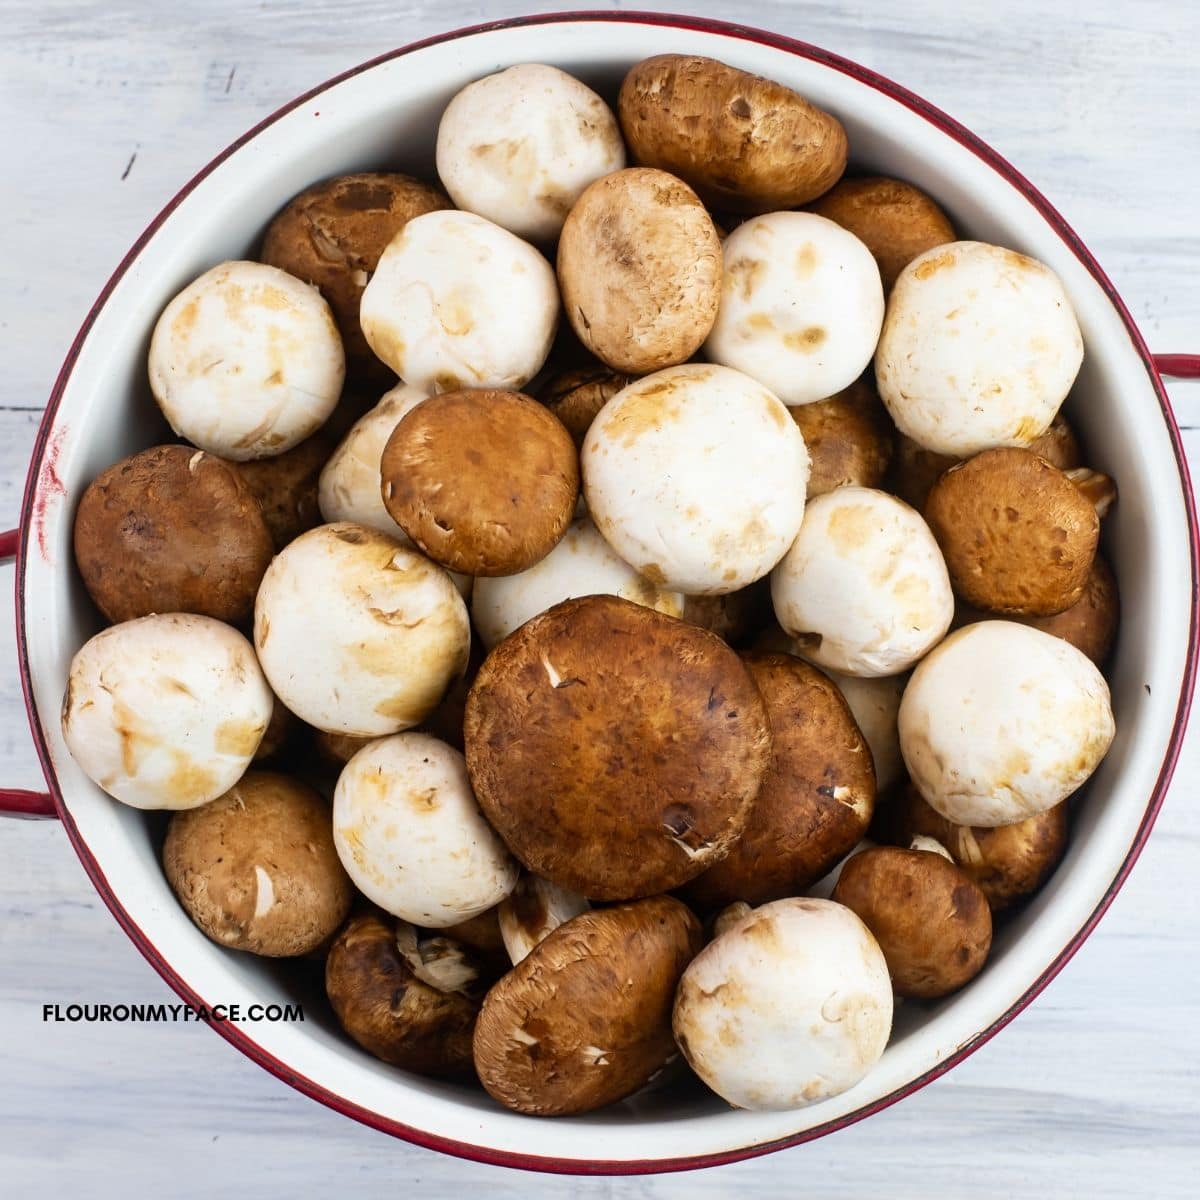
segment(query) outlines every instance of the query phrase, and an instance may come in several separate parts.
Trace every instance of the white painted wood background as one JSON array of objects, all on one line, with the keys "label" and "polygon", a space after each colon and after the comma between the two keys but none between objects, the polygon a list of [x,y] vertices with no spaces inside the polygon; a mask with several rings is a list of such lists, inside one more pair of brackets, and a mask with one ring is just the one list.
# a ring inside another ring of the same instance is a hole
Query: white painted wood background
[{"label": "white painted wood background", "polygon": [[[730,1194],[919,1197],[1193,1197],[1200,1194],[1200,819],[1200,730],[1189,739],[1172,792],[1146,853],[1098,932],[1029,1012],[947,1078],[863,1125],[791,1152],[705,1173],[627,1181],[564,1181],[466,1164],[398,1143],[339,1117],[277,1083],[208,1030],[191,1026],[43,1026],[43,1002],[166,1000],[168,992],[107,915],[55,823],[4,823],[0,867],[0,1196],[388,1195],[456,1196],[481,1188],[493,1199],[563,1194],[674,1197]],[[299,91],[365,58],[438,30],[555,4],[418,0],[313,0],[307,3],[0,0],[0,264],[0,524],[13,523],[38,416],[61,358],[95,294],[130,242],[183,181],[231,139]],[[1094,249],[1158,351],[1200,351],[1200,113],[1194,73],[1200,10],[1193,0],[909,0],[784,3],[777,0],[679,0],[674,6],[787,32],[854,58],[913,88],[984,136],[1040,186]],[[11,631],[0,636],[0,783],[39,786],[17,682]],[[1172,389],[1196,470],[1200,465],[1200,386]],[[0,629],[12,630],[8,584],[0,601]]]}]

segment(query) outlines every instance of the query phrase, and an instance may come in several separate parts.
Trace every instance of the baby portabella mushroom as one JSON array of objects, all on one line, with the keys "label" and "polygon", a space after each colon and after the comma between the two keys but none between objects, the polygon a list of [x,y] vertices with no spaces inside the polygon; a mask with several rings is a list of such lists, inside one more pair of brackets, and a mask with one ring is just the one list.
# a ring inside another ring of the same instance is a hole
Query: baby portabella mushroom
[{"label": "baby portabella mushroom", "polygon": [[1096,553],[1080,599],[1061,613],[1046,617],[1016,617],[1018,621],[1068,641],[1099,666],[1105,662],[1115,638],[1119,622],[1119,596],[1116,578],[1103,556]]},{"label": "baby portabella mushroom", "polygon": [[152,392],[173,430],[204,450],[238,462],[281,453],[300,443],[324,423],[338,402],[344,376],[344,354],[329,306],[316,289],[277,268],[260,263],[238,261],[219,264],[191,283],[166,306],[155,327],[149,352],[149,375]]},{"label": "baby portabella mushroom", "polygon": [[260,662],[276,695],[297,715],[320,730],[364,736],[382,736],[414,726],[431,712],[467,663],[470,640],[469,617],[464,603],[447,573],[419,553],[374,530],[351,522],[319,526],[289,544],[274,560],[265,575],[256,600],[254,639]]},{"label": "baby portabella mushroom", "polygon": [[458,208],[478,214],[530,241],[548,242],[557,236],[570,209],[584,189],[595,180],[625,167],[625,150],[615,116],[601,98],[579,80],[552,66],[525,62],[476,81],[459,91],[443,112],[437,136],[437,171]]},{"label": "baby portabella mushroom", "polygon": [[464,387],[519,388],[535,376],[548,355],[557,322],[559,298],[552,267],[535,248],[499,226],[471,213],[440,210],[411,219],[384,251],[362,297],[359,319],[370,349],[409,384],[427,392],[456,390]]},{"label": "baby portabella mushroom", "polygon": [[258,500],[275,548],[280,550],[297,537],[321,522],[318,500],[318,480],[334,446],[333,438],[323,429],[277,457],[239,463],[237,469]]},{"label": "baby portabella mushroom", "polygon": [[270,719],[274,700],[249,642],[233,628],[206,616],[173,613],[149,616],[109,627],[86,642],[72,659],[61,719],[64,741],[82,771],[112,797],[133,807],[145,809],[188,809],[210,802],[234,785],[249,766]]},{"label": "baby portabella mushroom", "polygon": [[661,896],[584,913],[557,927],[487,993],[474,1033],[474,1062],[481,1082],[492,1097],[510,1109],[531,1115],[552,1116],[585,1113],[627,1097],[648,1082],[671,1058],[675,1050],[671,1034],[672,1001],[682,972],[703,942],[699,923],[683,904],[671,897]]},{"label": "baby portabella mushroom", "polygon": [[1015,823],[1060,803],[1087,780],[1107,752],[1115,731],[1108,686],[1094,663],[1063,639],[1011,621],[986,621],[957,630],[930,653],[914,671],[901,702],[899,724],[901,748],[911,778],[929,804],[948,820],[961,825],[995,826]]},{"label": "baby portabella mushroom", "polygon": [[786,898],[757,908],[710,943],[685,971],[676,996],[673,1021],[676,1043],[690,1066],[710,1088],[735,1107],[765,1111],[797,1108],[840,1094],[857,1084],[880,1058],[890,1035],[894,997],[884,955],[865,924],[847,907],[817,898]]},{"label": "baby portabella mushroom", "polygon": [[588,429],[605,404],[620,391],[634,381],[635,376],[615,371],[601,365],[577,367],[555,374],[540,390],[537,397],[566,427],[577,447],[581,448]]},{"label": "baby portabella mushroom", "polygon": [[271,771],[251,770],[225,794],[207,805],[173,815],[163,846],[163,864],[168,881],[192,920],[210,939],[231,948],[274,957],[303,955],[318,949],[339,928],[349,911],[354,891],[334,849],[328,806],[322,797],[298,779]]},{"label": "baby portabella mushroom", "polygon": [[791,407],[789,411],[802,432],[811,460],[807,491],[809,500],[841,486],[881,487],[892,456],[893,428],[871,382],[864,376],[828,399]]},{"label": "baby portabella mushroom", "polygon": [[621,899],[650,895],[679,886],[725,855],[742,832],[769,763],[770,731],[766,710],[752,678],[734,652],[708,631],[614,596],[593,596],[568,601],[528,621],[496,647],[485,661],[468,697],[464,732],[468,770],[482,809],[517,858],[535,873],[592,899]]},{"label": "baby portabella mushroom", "polygon": [[723,244],[724,269],[719,313],[704,348],[708,359],[745,372],[760,381],[788,405],[800,405],[828,398],[852,384],[872,360],[884,315],[884,297],[878,268],[867,246],[836,223],[812,213],[776,212],[749,219],[730,234]]},{"label": "baby portabella mushroom", "polygon": [[880,395],[899,429],[927,450],[962,458],[995,446],[1027,446],[1047,430],[1077,375],[1083,356],[1083,341],[1070,301],[1058,276],[1043,263],[1005,248],[963,240],[934,248],[917,257],[902,271],[891,294],[874,364]]},{"label": "baby portabella mushroom", "polygon": [[636,380],[608,403],[585,437],[581,462],[586,503],[596,526],[615,551],[648,580],[688,594],[718,594],[736,591],[767,574],[793,543],[804,515],[809,459],[802,435],[782,403],[763,386],[742,373],[717,365],[687,364]]},{"label": "baby portabella mushroom", "polygon": [[471,790],[461,753],[430,735],[413,732],[374,741],[354,755],[340,773],[333,797],[333,835],[338,854],[359,891],[386,911],[426,928],[444,928],[486,911],[507,896],[516,884],[519,869],[482,815]]},{"label": "baby portabella mushroom", "polygon": [[518,963],[554,930],[567,921],[591,909],[588,901],[581,896],[526,871],[513,890],[497,907],[498,922],[504,946],[513,964]]},{"label": "baby portabella mushroom", "polygon": [[907,670],[941,640],[953,619],[954,601],[946,566],[935,539],[920,515],[894,497],[872,489],[843,486],[810,502],[797,538],[772,575],[772,596],[777,619],[786,633],[796,640],[798,652],[821,666],[855,676],[887,676]]}]

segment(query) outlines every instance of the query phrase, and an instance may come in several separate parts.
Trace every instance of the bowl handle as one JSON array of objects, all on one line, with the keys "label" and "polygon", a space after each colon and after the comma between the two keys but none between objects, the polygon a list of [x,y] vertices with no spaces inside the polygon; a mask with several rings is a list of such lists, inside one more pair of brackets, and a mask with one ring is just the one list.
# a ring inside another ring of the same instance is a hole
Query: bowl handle
[{"label": "bowl handle", "polygon": [[1155,365],[1160,375],[1183,379],[1200,379],[1200,355],[1184,354],[1155,354],[1154,359]]},{"label": "bowl handle", "polygon": [[[12,817],[29,819],[57,817],[57,811],[52,797],[45,793],[21,789],[0,789],[0,817]],[[6,562],[16,556],[19,539],[19,530],[0,531],[0,562]]]}]

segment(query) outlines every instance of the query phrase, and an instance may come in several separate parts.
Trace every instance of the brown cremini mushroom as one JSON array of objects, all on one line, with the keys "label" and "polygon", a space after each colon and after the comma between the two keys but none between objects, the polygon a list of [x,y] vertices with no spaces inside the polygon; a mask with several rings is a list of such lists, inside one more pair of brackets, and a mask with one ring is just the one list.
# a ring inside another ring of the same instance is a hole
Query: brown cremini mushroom
[{"label": "brown cremini mushroom", "polygon": [[631,382],[634,376],[614,371],[600,363],[593,366],[577,367],[555,374],[539,391],[539,399],[565,426],[579,449],[593,420],[605,403]]},{"label": "brown cremini mushroom", "polygon": [[735,648],[746,644],[772,617],[769,581],[765,578],[735,592],[716,595],[684,597],[682,618],[713,633]]},{"label": "brown cremini mushroom", "polygon": [[322,518],[318,504],[318,483],[322,469],[334,450],[334,440],[323,429],[285,453],[274,457],[239,463],[237,468],[259,501],[276,550],[281,549],[301,534],[321,523]]},{"label": "brown cremini mushroom", "polygon": [[891,459],[894,429],[869,379],[865,376],[826,400],[791,407],[789,411],[804,437],[811,461],[807,495],[810,499],[841,486],[881,487]]}]

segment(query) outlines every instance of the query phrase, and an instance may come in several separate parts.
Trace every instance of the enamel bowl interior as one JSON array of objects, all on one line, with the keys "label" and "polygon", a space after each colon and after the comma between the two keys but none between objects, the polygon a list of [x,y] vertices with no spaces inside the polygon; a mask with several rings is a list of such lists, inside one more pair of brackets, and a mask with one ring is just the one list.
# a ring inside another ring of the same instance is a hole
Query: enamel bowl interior
[{"label": "enamel bowl interior", "polygon": [[[207,1003],[306,1002],[305,1022],[225,1028],[226,1036],[295,1085],[362,1119],[422,1143],[487,1160],[571,1170],[642,1170],[715,1161],[817,1133],[871,1110],[922,1080],[1013,1012],[1059,964],[1109,891],[1136,844],[1170,746],[1185,675],[1190,621],[1187,508],[1171,440],[1146,367],[1111,301],[1070,248],[1015,186],[931,120],[837,67],[735,34],[629,21],[570,21],[473,32],[382,60],[298,104],[235,149],[183,197],[131,261],[97,315],[63,387],[32,504],[37,518],[24,550],[23,600],[31,697],[50,772],[56,776],[69,832],[102,893],[135,940],[175,986]],[[339,1034],[322,1003],[318,966],[276,964],[215,947],[193,927],[165,884],[157,857],[163,821],[111,802],[74,767],[60,736],[57,716],[71,655],[99,623],[70,565],[72,500],[93,476],[116,459],[166,436],[147,389],[145,363],[150,330],[165,302],[193,277],[220,260],[251,255],[269,217],[293,194],[317,179],[354,169],[388,166],[430,176],[438,114],[457,88],[504,65],[533,60],[556,64],[588,81],[612,101],[624,70],[637,59],[665,51],[703,53],[787,83],[842,118],[856,164],[916,181],[940,200],[964,235],[1016,248],[1051,264],[1064,280],[1086,336],[1087,358],[1067,407],[1094,465],[1118,479],[1121,499],[1106,524],[1106,545],[1120,578],[1124,621],[1111,678],[1119,731],[1110,754],[1076,806],[1070,852],[1046,888],[999,931],[988,967],[964,992],[941,1003],[900,1007],[892,1043],[873,1073],[849,1093],[800,1111],[768,1113],[733,1111],[697,1087],[665,1088],[591,1116],[540,1121],[509,1114],[476,1090],[404,1075],[372,1059]]]}]

